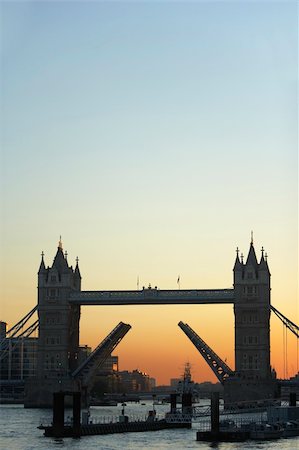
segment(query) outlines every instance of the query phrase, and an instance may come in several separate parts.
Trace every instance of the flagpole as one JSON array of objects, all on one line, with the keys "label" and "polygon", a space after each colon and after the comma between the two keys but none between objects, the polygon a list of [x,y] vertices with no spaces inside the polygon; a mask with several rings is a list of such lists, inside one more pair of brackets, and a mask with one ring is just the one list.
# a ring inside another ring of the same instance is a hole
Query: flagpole
[{"label": "flagpole", "polygon": [[180,291],[180,275],[178,275],[177,282],[179,289]]}]

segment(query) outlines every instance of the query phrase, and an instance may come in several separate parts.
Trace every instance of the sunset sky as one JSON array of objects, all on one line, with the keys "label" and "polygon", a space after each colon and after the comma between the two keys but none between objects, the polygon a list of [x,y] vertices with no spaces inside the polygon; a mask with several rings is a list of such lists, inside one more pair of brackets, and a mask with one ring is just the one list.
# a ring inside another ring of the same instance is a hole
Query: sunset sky
[{"label": "sunset sky", "polygon": [[[37,303],[37,272],[43,250],[46,265],[52,265],[60,234],[71,265],[79,257],[83,290],[136,289],[138,276],[142,287],[150,283],[162,289],[176,289],[179,274],[181,288],[232,288],[236,246],[247,256],[252,229],[257,256],[264,245],[272,276],[272,304],[298,324],[298,92],[297,1],[230,2],[174,2],[168,1],[70,2],[1,2],[1,311],[0,319],[12,326]],[[182,373],[185,362],[191,362],[194,378],[199,381],[216,379],[197,351],[177,325],[180,320],[189,324],[233,368],[234,329],[233,306],[199,306],[82,307],[81,343],[95,346],[121,320],[133,326],[117,349],[121,370],[139,368],[165,384]],[[272,364],[283,377],[282,325],[274,315],[271,320]],[[298,371],[298,349],[295,336],[288,337],[288,376]]]}]

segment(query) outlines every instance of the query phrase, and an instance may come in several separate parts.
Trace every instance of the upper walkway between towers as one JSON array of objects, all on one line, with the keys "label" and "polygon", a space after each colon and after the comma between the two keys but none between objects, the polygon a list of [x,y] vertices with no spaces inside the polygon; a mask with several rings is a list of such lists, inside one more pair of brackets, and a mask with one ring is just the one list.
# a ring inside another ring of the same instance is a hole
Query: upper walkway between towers
[{"label": "upper walkway between towers", "polygon": [[155,305],[188,304],[229,304],[234,303],[234,289],[208,289],[198,290],[194,289],[184,290],[162,290],[150,287],[139,290],[109,291],[85,291],[75,292],[70,295],[69,301],[71,304],[90,305]]}]

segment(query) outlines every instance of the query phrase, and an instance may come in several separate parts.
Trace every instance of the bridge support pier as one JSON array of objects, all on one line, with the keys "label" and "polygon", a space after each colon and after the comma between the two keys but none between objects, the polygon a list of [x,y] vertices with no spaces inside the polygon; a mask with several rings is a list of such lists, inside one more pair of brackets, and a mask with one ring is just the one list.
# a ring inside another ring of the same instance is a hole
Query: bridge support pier
[{"label": "bridge support pier", "polygon": [[[80,392],[74,381],[68,377],[68,378],[56,380],[51,379],[47,379],[33,378],[26,380],[25,387],[25,391],[24,408],[53,408],[53,393],[61,391],[76,391]],[[68,407],[72,406],[71,399],[67,396],[65,403]]]},{"label": "bridge support pier", "polygon": [[224,385],[224,406],[229,409],[231,404],[235,404],[238,403],[240,407],[244,406],[244,407],[252,405],[255,402],[262,402],[265,404],[271,404],[273,400],[278,397],[278,387],[276,379],[262,380],[254,380],[246,378],[239,378],[236,376],[225,380]]}]

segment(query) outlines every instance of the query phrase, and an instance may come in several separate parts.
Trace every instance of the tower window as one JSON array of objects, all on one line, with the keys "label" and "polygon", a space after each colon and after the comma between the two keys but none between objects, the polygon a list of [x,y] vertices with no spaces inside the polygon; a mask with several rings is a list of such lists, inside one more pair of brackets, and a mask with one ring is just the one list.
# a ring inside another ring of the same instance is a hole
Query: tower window
[{"label": "tower window", "polygon": [[61,344],[61,337],[59,336],[50,336],[46,337],[46,344],[49,345],[57,345]]},{"label": "tower window", "polygon": [[258,287],[256,286],[252,286],[253,285],[249,286],[244,286],[243,289],[243,294],[244,296],[253,297],[258,295]]},{"label": "tower window", "polygon": [[47,291],[47,295],[49,300],[54,300],[58,298],[59,294],[59,290],[56,288],[48,288]]},{"label": "tower window", "polygon": [[259,340],[258,337],[259,336],[254,335],[252,336],[243,336],[243,345],[257,345]]}]

